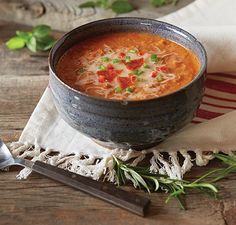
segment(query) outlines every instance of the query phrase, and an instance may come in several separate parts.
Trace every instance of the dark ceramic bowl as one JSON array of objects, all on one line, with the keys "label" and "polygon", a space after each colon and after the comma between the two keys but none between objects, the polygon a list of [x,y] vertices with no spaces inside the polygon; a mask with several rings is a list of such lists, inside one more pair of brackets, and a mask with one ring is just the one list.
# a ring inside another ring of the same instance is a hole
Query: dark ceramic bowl
[{"label": "dark ceramic bowl", "polygon": [[[96,21],[79,27],[71,31],[62,37],[55,45],[51,51],[49,57],[50,85],[55,104],[62,118],[72,127],[86,135],[94,139],[101,144],[111,147],[115,147],[141,149],[148,148],[157,144],[173,133],[181,128],[192,120],[199,105],[203,94],[204,82],[204,76],[206,69],[207,58],[206,53],[202,45],[192,35],[176,26],[155,20],[140,18],[126,18],[114,18]],[[164,96],[149,100],[132,101],[110,100],[87,95],[68,86],[59,79],[56,73],[55,67],[58,61],[65,51],[79,42],[92,37],[106,33],[119,32],[121,31],[145,32],[158,35],[176,42],[193,51],[200,61],[200,71],[192,82],[173,93]]]}]

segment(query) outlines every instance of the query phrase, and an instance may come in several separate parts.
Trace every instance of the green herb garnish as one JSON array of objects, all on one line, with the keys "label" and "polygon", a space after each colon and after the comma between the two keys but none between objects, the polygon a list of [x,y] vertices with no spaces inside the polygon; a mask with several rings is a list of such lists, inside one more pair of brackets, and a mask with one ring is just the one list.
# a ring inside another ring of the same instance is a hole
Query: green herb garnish
[{"label": "green herb garnish", "polygon": [[157,76],[157,80],[160,82],[163,81],[163,77],[162,74],[159,73]]},{"label": "green herb garnish", "polygon": [[171,4],[171,3],[175,5],[177,4],[178,0],[151,0],[151,4],[155,7],[160,7],[164,5]]},{"label": "green herb garnish", "polygon": [[107,57],[103,57],[100,59],[104,62],[109,62],[110,59]]},{"label": "green herb garnish", "polygon": [[95,1],[90,1],[80,4],[79,7],[81,8],[96,7],[100,7],[106,9],[110,8],[114,12],[118,14],[127,13],[135,9],[134,8],[131,4],[130,4],[128,0],[117,0],[113,1],[105,0],[99,0]]},{"label": "green herb garnish", "polygon": [[43,38],[47,36],[48,36],[51,31],[51,27],[46,25],[38,25],[40,26],[35,26],[32,30],[33,37],[34,35],[35,37],[41,39],[39,38]]},{"label": "green herb garnish", "polygon": [[[202,179],[196,180],[192,182],[191,181],[183,180],[172,179],[165,175],[150,172],[148,168],[137,166],[132,166],[127,163],[123,162],[119,160],[113,155],[113,167],[115,171],[116,177],[116,182],[118,186],[126,184],[129,179],[133,184],[135,188],[144,189],[150,193],[152,191],[160,191],[170,193],[166,200],[166,204],[171,198],[176,198],[179,202],[182,209],[185,209],[185,206],[181,197],[182,195],[186,194],[186,191],[192,189],[197,189],[203,192],[211,193],[215,196],[218,191],[214,184],[208,183]],[[203,178],[207,178],[208,176]]]},{"label": "green herb garnish", "polygon": [[145,72],[138,69],[135,70],[131,72],[133,73],[133,74],[137,76],[139,76]]},{"label": "green herb garnish", "polygon": [[127,90],[126,91],[130,93],[134,92],[133,91],[133,88],[129,87],[125,89]]},{"label": "green herb garnish", "polygon": [[80,74],[85,72],[86,70],[86,69],[82,67],[78,69],[78,71]]},{"label": "green herb garnish", "polygon": [[12,38],[6,42],[6,46],[10,49],[20,49],[24,47],[25,46],[25,42],[22,38],[18,37],[14,37]]},{"label": "green herb garnish", "polygon": [[130,49],[129,52],[132,53],[137,53],[139,51],[136,49]]},{"label": "green herb garnish", "polygon": [[118,14],[127,13],[134,10],[134,7],[126,0],[117,0],[113,2],[111,6],[112,11]]},{"label": "green herb garnish", "polygon": [[152,54],[150,58],[152,62],[156,63],[157,61],[158,63],[158,58],[156,54]]},{"label": "green herb garnish", "polygon": [[130,56],[126,56],[125,59],[126,62],[131,62],[131,57]]},{"label": "green herb garnish", "polygon": [[[99,7],[105,9],[110,9],[114,12],[118,14],[127,13],[132,11],[136,8],[127,0],[96,0],[92,1],[88,1],[83,3],[79,5],[80,8]],[[160,7],[164,5],[172,3],[175,4],[179,1],[177,0],[150,0],[151,4],[155,7]]]},{"label": "green herb garnish", "polygon": [[51,29],[49,26],[45,25],[38,25],[33,28],[31,32],[17,31],[16,32],[16,36],[13,37],[6,42],[6,46],[10,49],[14,50],[15,49],[20,49],[26,47],[33,52],[42,51],[46,51],[50,49],[54,44],[55,43],[55,39],[50,35]]},{"label": "green herb garnish", "polygon": [[113,155],[113,168],[115,172],[115,179],[118,186],[125,184],[130,180],[132,182],[134,187],[137,188],[144,189],[149,192],[155,191],[159,191],[169,193],[169,195],[166,200],[166,204],[171,198],[176,198],[180,204],[181,209],[185,209],[185,205],[183,201],[182,196],[186,194],[188,190],[195,189],[208,194],[216,198],[217,196],[218,190],[216,187],[216,182],[223,179],[231,173],[236,171],[236,155],[227,155],[219,153],[217,154],[212,154],[215,158],[223,162],[227,167],[211,170],[204,174],[199,178],[193,181],[184,180],[172,179],[166,175],[152,172],[151,173],[149,167],[132,166],[128,163],[122,162]]},{"label": "green herb garnish", "polygon": [[115,93],[121,93],[122,92],[122,88],[121,87],[117,87],[114,89]]},{"label": "green herb garnish", "polygon": [[116,59],[118,58],[114,59],[113,59],[112,63],[113,61],[113,65],[114,64],[120,63],[120,59]]},{"label": "green herb garnish", "polygon": [[143,66],[146,70],[147,69],[151,67],[149,65],[145,63]]},{"label": "green herb garnish", "polygon": [[103,65],[99,65],[98,68],[100,70],[106,70],[106,67]]}]

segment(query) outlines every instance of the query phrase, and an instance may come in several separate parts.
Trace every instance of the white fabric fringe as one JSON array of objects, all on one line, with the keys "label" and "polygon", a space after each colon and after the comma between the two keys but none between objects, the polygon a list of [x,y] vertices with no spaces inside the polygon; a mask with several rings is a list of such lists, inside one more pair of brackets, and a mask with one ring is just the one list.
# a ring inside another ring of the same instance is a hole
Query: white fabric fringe
[{"label": "white fabric fringe", "polygon": [[[139,151],[127,150],[129,151],[123,151],[119,149],[111,150],[111,154],[103,158],[99,158],[92,155],[74,154],[63,154],[51,149],[42,150],[36,140],[34,145],[26,143],[14,142],[9,145],[10,150],[15,157],[30,159],[34,161],[38,160],[70,171],[85,176],[90,177],[97,180],[104,176],[104,179],[114,182],[113,160],[113,155],[123,161],[130,161],[131,165],[135,166],[146,158],[147,154],[151,157],[149,167],[151,172],[163,174],[167,174],[171,179],[182,179],[184,174],[192,168],[194,161],[199,166],[204,166],[213,158],[212,154],[205,154],[201,151],[194,151],[196,156],[195,158],[191,158],[190,154],[186,150],[182,150],[174,152],[161,152],[154,149]],[[25,167],[17,176],[17,179],[26,179],[32,171]],[[180,160],[179,159],[178,155],[184,159]],[[183,163],[179,164],[181,160]]]}]

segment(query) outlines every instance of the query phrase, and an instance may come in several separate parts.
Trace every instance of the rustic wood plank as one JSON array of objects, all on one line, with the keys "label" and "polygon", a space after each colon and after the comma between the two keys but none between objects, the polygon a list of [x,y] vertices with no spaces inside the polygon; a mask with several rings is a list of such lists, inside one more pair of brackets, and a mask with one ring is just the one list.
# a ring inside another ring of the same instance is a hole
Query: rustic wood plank
[{"label": "rustic wood plank", "polygon": [[[110,10],[96,9],[91,8],[85,9],[81,9],[78,7],[80,3],[86,2],[86,0],[40,0],[42,1],[34,0],[1,0],[0,5],[0,19],[7,21],[19,22],[30,25],[41,24],[47,24],[51,25],[54,29],[67,31],[80,25],[97,19],[113,17],[118,16]],[[194,0],[179,0],[179,3],[175,6],[171,4],[160,8],[155,8],[150,5],[149,1],[143,0],[138,1],[132,0],[131,2],[136,6],[137,10],[129,13],[120,15],[121,16],[131,16],[153,18],[157,18],[167,14],[181,8],[186,5],[192,2]]]},{"label": "rustic wood plank", "polygon": [[[19,24],[0,21],[0,28],[1,32],[0,37],[0,110],[0,135],[3,140],[7,142],[12,141],[17,141],[31,114],[42,94],[48,84],[48,64],[47,60],[48,56],[48,52],[34,53],[31,52],[27,49],[12,51],[6,48],[5,43],[10,37],[15,35],[16,29],[28,31],[32,28],[28,26]],[[57,39],[64,33],[57,32],[53,32],[53,34]]]},{"label": "rustic wood plank", "polygon": [[[93,225],[97,224],[106,225],[130,224],[167,225],[181,224],[196,225],[202,224],[211,225],[236,225],[236,219],[235,213],[236,207],[236,176],[232,175],[220,183],[222,197],[221,201],[210,199],[206,196],[195,191],[186,196],[186,202],[189,210],[185,211],[180,210],[177,202],[174,200],[167,204],[164,203],[167,194],[159,193],[151,194],[152,205],[148,214],[147,218],[142,218],[110,205],[73,189],[57,183],[34,173],[26,181],[17,181],[15,177],[20,168],[14,167],[8,172],[0,172],[0,191],[1,195],[0,202],[0,224],[7,224],[11,225],[24,224],[55,224],[59,225],[64,224],[84,224]],[[20,51],[10,51],[5,48],[3,42],[13,34],[15,28],[20,29],[25,28],[25,26],[10,24],[5,25],[0,23],[1,28],[0,37],[0,53],[4,58],[0,57],[0,137],[5,141],[12,141],[17,140],[31,113],[36,105],[48,82],[48,73],[46,69],[39,69],[43,66],[47,67],[47,53],[42,56],[31,54],[27,49]],[[195,167],[191,173],[187,174],[187,178],[195,178],[208,169],[218,167],[220,163],[212,162],[206,167]],[[125,187],[129,191],[133,191],[144,196],[148,196],[148,194],[141,191],[136,191],[131,187]]]},{"label": "rustic wood plank", "polygon": [[[165,194],[155,193],[151,195],[152,203],[147,218],[141,218],[124,211],[108,204],[65,186],[51,181],[36,174],[32,174],[28,180],[24,181],[16,181],[14,178],[15,172],[6,173],[2,171],[1,176],[0,189],[2,196],[0,202],[5,203],[0,205],[0,215],[1,221],[9,222],[9,224],[20,224],[24,223],[29,224],[34,220],[34,216],[37,216],[36,224],[48,224],[52,223],[61,224],[74,224],[75,219],[81,221],[81,224],[155,224],[165,224],[169,225],[178,224],[183,224],[198,225],[196,224],[218,225],[225,224],[223,215],[227,218],[233,215],[231,206],[233,202],[229,200],[235,193],[235,188],[226,188],[235,183],[235,179],[221,183],[224,193],[224,197],[228,198],[227,203],[223,201],[209,200],[205,195],[194,192],[186,197],[186,202],[189,207],[187,211],[180,210],[178,205],[175,200],[168,204],[164,203],[166,196]],[[134,191],[139,194],[147,197],[147,194],[140,191]],[[133,191],[133,188],[129,187],[126,190]],[[46,220],[50,217],[50,223]],[[14,217],[11,216],[13,213]]]}]

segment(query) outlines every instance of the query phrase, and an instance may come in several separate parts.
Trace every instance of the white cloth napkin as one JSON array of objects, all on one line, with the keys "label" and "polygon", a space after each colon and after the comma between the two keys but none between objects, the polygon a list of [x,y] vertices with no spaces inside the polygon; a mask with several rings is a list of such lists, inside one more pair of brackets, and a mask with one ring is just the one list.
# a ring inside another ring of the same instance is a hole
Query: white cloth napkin
[{"label": "white cloth napkin", "polygon": [[[50,89],[47,88],[41,99],[29,120],[20,138],[19,142],[12,145],[12,150],[14,154],[23,157],[31,156],[35,160],[41,160],[70,170],[77,173],[97,179],[106,171],[110,171],[110,180],[112,180],[112,153],[123,160],[134,158],[134,165],[144,159],[146,154],[152,152],[153,156],[150,162],[151,169],[161,173],[165,173],[174,178],[181,178],[185,172],[189,170],[192,166],[191,159],[187,151],[192,150],[196,152],[196,163],[203,166],[210,159],[201,152],[206,151],[232,151],[236,149],[236,111],[232,111],[236,106],[236,91],[230,89],[231,92],[215,90],[214,85],[222,87],[222,85],[215,84],[215,81],[222,81],[226,80],[229,87],[236,84],[236,76],[221,76],[217,74],[208,76],[212,79],[209,83],[214,88],[208,90],[205,100],[211,98],[210,103],[203,104],[200,109],[203,113],[205,117],[198,116],[195,122],[204,122],[199,124],[189,125],[182,130],[178,132],[159,145],[152,149],[139,152],[131,151],[124,151],[120,149],[108,150],[96,144],[91,140],[72,128],[61,119],[53,103]],[[209,61],[208,68],[208,72],[227,73],[233,74],[236,70],[236,1],[228,0],[198,0],[182,9],[159,20],[161,20],[175,24],[187,30],[198,38],[203,44],[207,50]],[[167,151],[170,155],[170,161],[165,161],[161,156],[160,151]],[[177,156],[177,150],[181,153],[185,160],[180,166]],[[28,170],[23,170],[20,175],[21,178],[26,176],[31,172]],[[60,153],[55,156],[50,156],[50,151],[57,151]],[[41,153],[40,148],[47,150]],[[87,158],[80,158],[85,154]],[[158,165],[158,161],[162,163],[162,166]],[[210,118],[217,117],[211,120],[206,120]],[[34,148],[30,147],[34,144]]]}]

